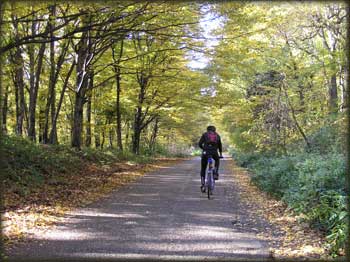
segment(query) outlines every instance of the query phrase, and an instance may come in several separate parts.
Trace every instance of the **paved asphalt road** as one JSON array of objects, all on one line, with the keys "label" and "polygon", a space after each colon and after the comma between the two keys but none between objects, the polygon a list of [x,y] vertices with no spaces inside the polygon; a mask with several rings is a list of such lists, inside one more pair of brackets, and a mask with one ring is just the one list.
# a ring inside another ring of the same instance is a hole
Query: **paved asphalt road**
[{"label": "paved asphalt road", "polygon": [[230,159],[224,158],[221,163],[220,179],[216,184],[213,200],[208,200],[207,195],[200,193],[199,180],[200,158],[189,159],[170,167],[165,167],[150,173],[133,183],[118,189],[108,197],[84,208],[73,211],[66,216],[65,221],[49,231],[34,235],[31,240],[13,249],[9,255],[10,260],[21,259],[25,261],[45,261],[49,258],[59,258],[63,261],[71,261],[76,258],[81,258],[85,260],[98,259],[102,261],[113,258],[123,260],[127,259],[160,260],[231,260],[245,260],[264,261],[269,257],[268,244],[256,238],[260,226],[264,226],[262,222],[258,222],[247,214],[245,207],[239,200],[239,196],[236,191],[233,177],[227,163]]}]

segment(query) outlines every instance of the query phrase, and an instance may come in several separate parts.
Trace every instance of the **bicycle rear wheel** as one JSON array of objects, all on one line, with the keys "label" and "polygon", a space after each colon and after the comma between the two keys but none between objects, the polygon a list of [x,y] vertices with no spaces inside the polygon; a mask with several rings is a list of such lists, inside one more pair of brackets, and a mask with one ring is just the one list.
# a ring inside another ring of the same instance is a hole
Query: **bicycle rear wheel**
[{"label": "bicycle rear wheel", "polygon": [[213,186],[213,172],[212,170],[208,172],[208,182],[207,180],[208,184],[207,182],[208,199],[210,199],[211,194],[212,196]]}]

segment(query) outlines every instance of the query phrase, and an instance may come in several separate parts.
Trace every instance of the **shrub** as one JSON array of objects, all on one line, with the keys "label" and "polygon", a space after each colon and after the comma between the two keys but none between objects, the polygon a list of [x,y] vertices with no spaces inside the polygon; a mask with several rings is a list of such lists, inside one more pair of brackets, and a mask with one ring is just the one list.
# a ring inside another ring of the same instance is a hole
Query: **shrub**
[{"label": "shrub", "polygon": [[248,167],[253,164],[262,157],[262,155],[258,153],[254,152],[250,152],[244,153],[246,152],[240,152],[233,149],[232,150],[231,148],[230,153],[236,161],[238,165],[242,166],[243,167]]},{"label": "shrub", "polygon": [[293,161],[288,157],[272,158],[264,156],[254,164],[251,165],[252,170],[254,170],[254,173],[252,177],[252,181],[258,185],[264,190],[277,197],[282,197],[285,191],[287,190],[294,179],[295,175],[295,167]]},{"label": "shrub", "polygon": [[236,152],[234,154],[240,165],[247,167],[252,171],[252,181],[256,184],[263,190],[275,196],[280,198],[285,202],[297,213],[303,213],[310,224],[311,225],[325,232],[327,236],[327,244],[330,251],[333,255],[340,248],[344,248],[346,236],[346,222],[348,218],[346,210],[345,191],[345,157],[342,153],[332,152],[325,154],[299,152],[292,155],[271,157],[273,156],[254,153],[250,154],[240,154]]}]

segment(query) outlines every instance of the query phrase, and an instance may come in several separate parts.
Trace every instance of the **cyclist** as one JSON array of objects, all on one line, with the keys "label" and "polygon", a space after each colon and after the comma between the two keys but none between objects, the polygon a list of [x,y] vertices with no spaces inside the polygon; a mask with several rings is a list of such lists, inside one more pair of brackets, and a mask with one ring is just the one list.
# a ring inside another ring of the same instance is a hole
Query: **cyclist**
[{"label": "cyclist", "polygon": [[[204,185],[205,173],[207,166],[208,160],[208,156],[212,156],[212,157],[215,161],[215,167],[216,171],[214,176],[215,180],[218,180],[219,174],[218,172],[219,168],[219,158],[223,158],[222,153],[222,146],[221,139],[218,133],[216,133],[216,129],[215,126],[208,126],[207,128],[207,132],[203,133],[199,141],[199,147],[203,150],[201,158],[201,188],[202,192],[204,189]],[[218,151],[218,149],[220,154],[219,156]]]}]

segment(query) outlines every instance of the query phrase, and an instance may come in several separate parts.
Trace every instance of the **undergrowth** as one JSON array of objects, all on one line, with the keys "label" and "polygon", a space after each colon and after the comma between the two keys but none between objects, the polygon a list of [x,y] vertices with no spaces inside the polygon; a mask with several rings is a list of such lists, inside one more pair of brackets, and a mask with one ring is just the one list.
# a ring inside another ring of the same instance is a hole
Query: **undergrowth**
[{"label": "undergrowth", "polygon": [[69,176],[80,175],[79,170],[83,170],[87,165],[94,164],[101,166],[107,166],[116,162],[125,162],[133,164],[145,164],[150,163],[161,155],[172,156],[164,151],[150,152],[147,153],[143,152],[138,156],[128,151],[121,152],[115,149],[104,149],[84,148],[78,150],[65,145],[46,145],[35,143],[24,138],[16,136],[3,136],[0,142],[0,146],[2,158],[2,183],[7,192],[13,192],[20,197],[25,197],[49,181],[59,179],[59,175],[66,174]]},{"label": "undergrowth", "polygon": [[344,250],[347,237],[348,214],[346,208],[346,157],[341,140],[337,135],[332,128],[325,127],[310,135],[311,144],[311,148],[300,150],[300,145],[290,145],[288,153],[283,155],[271,152],[241,152],[232,150],[232,155],[239,165],[249,169],[252,175],[252,182],[261,189],[282,200],[292,209],[295,214],[302,214],[303,220],[324,233],[327,240],[326,247],[329,251],[331,255],[336,256],[340,251]]}]

